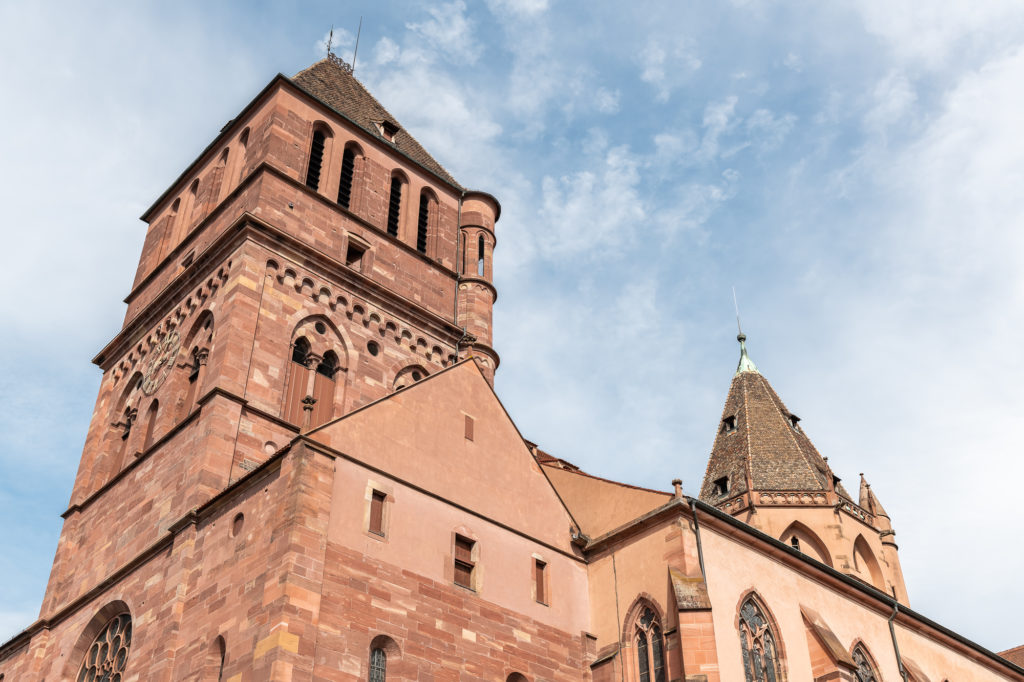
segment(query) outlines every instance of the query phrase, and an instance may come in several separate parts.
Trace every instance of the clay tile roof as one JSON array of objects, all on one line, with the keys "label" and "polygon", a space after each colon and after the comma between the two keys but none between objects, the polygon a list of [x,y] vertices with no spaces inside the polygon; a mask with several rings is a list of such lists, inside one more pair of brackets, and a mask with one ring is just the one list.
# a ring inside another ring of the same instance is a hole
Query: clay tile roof
[{"label": "clay tile roof", "polygon": [[1001,657],[1020,667],[1024,667],[1024,644],[999,653]]},{"label": "clay tile roof", "polygon": [[[832,490],[834,475],[799,424],[799,419],[789,411],[764,376],[757,371],[752,362],[744,363],[742,359],[747,357],[745,346],[742,351],[740,366],[732,381],[700,493],[700,500],[715,504],[748,490],[772,491],[823,492]],[[726,476],[729,481],[729,491],[723,496],[714,494],[714,482]],[[835,485],[836,492],[849,500],[849,494],[839,485]]]},{"label": "clay tile roof", "polygon": [[[463,189],[455,180],[398,122],[349,71],[346,67],[329,58],[325,58],[295,75],[291,82],[332,109],[350,120],[371,135],[388,144],[392,144],[400,152],[416,163],[458,189]],[[382,135],[378,126],[383,121],[399,127],[393,142],[388,142]]]}]

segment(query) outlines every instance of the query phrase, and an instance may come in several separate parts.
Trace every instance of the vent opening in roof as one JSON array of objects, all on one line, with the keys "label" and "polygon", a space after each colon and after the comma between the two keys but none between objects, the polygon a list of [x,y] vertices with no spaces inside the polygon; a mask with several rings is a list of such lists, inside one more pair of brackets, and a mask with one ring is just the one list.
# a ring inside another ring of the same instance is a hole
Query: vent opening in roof
[{"label": "vent opening in roof", "polygon": [[722,421],[721,429],[721,433],[728,433],[732,432],[736,430],[736,419],[735,414],[731,416],[725,417]]},{"label": "vent opening in roof", "polygon": [[384,120],[378,123],[382,136],[390,142],[394,142],[396,134],[401,129],[395,122]]},{"label": "vent opening in roof", "polygon": [[715,480],[713,483],[713,494],[716,496],[723,496],[729,492],[729,484],[728,475]]},{"label": "vent opening in roof", "polygon": [[801,432],[801,429],[799,425],[800,418],[794,414],[790,414],[788,417],[789,424],[796,432]]}]

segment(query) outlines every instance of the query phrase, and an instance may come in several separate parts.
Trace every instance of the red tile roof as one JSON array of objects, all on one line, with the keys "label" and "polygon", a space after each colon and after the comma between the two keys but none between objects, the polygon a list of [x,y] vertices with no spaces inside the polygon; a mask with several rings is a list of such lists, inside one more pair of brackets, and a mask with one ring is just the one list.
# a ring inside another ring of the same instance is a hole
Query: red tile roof
[{"label": "red tile roof", "polygon": [[[393,145],[399,152],[455,188],[462,189],[452,176],[415,140],[346,67],[329,58],[325,58],[295,75],[291,80],[298,87],[384,143]],[[377,125],[386,120],[400,128],[390,143],[381,133]]]}]

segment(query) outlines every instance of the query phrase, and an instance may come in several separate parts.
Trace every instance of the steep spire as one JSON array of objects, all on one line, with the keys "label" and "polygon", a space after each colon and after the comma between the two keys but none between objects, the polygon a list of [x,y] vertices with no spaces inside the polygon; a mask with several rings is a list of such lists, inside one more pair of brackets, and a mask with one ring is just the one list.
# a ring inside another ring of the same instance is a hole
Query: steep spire
[{"label": "steep spire", "polygon": [[889,519],[889,516],[876,497],[870,485],[866,480],[863,473],[860,473],[859,506],[877,516],[883,516]]},{"label": "steep spire", "polygon": [[740,358],[736,372],[737,375],[746,372],[758,373],[756,366],[749,356],[745,345],[746,335],[741,332],[737,336],[737,340],[739,341],[741,353]]},{"label": "steep spire", "polygon": [[740,333],[737,338],[740,343],[740,360],[728,394],[699,497],[710,504],[718,504],[749,491],[778,493],[805,492],[827,495],[833,491],[845,499],[850,497],[804,432],[798,417],[789,411],[764,376],[760,374],[747,352],[744,334]]}]

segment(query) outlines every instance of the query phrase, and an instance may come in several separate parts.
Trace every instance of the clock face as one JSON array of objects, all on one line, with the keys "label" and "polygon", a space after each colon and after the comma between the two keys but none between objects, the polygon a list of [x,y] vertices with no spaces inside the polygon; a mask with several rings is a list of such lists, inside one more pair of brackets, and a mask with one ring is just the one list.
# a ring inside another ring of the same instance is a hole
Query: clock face
[{"label": "clock face", "polygon": [[152,359],[147,366],[143,377],[142,388],[145,395],[152,395],[162,384],[174,366],[181,344],[180,336],[177,331],[171,331],[164,338],[152,351]]}]

